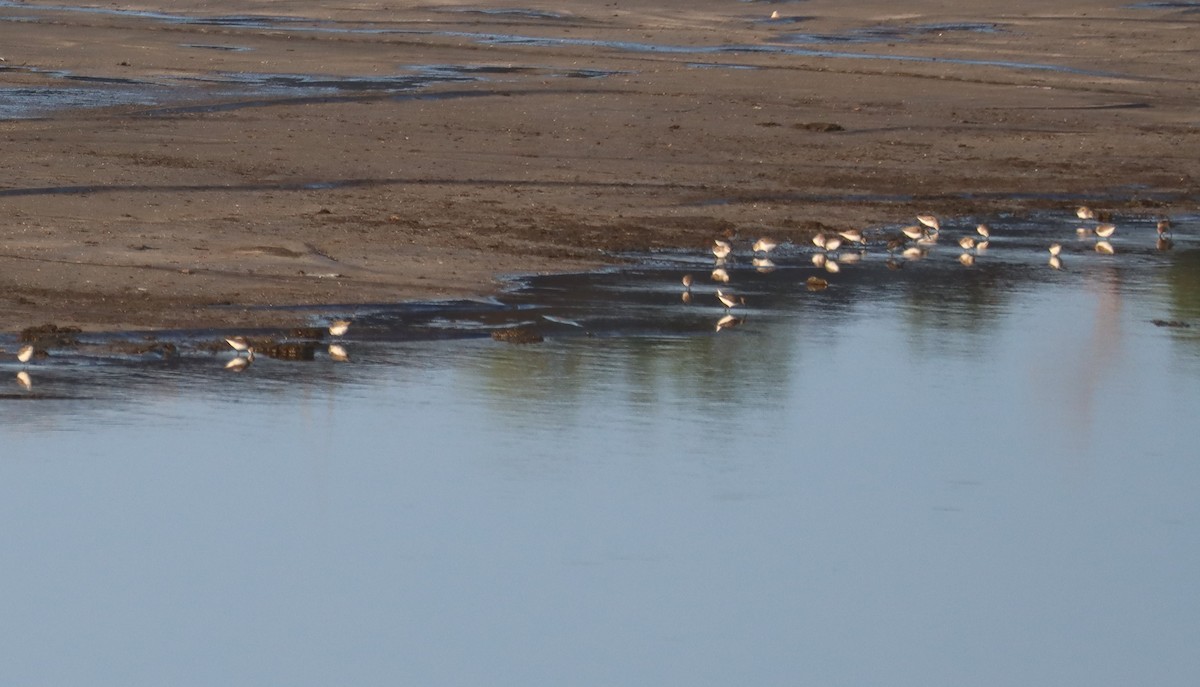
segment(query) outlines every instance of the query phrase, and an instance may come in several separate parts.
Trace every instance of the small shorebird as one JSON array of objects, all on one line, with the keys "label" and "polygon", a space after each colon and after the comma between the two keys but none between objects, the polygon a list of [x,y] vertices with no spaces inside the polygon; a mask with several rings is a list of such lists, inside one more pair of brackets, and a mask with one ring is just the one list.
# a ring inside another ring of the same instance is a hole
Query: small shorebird
[{"label": "small shorebird", "polygon": [[24,364],[28,363],[32,359],[35,352],[35,348],[31,343],[23,346],[18,350],[17,355],[18,361]]},{"label": "small shorebird", "polygon": [[1161,238],[1167,238],[1169,235],[1171,227],[1171,223],[1169,219],[1166,218],[1158,220],[1156,228],[1157,235]]},{"label": "small shorebird", "polygon": [[1101,238],[1108,238],[1115,232],[1116,226],[1110,223],[1104,223],[1096,226],[1094,231],[1097,236]]},{"label": "small shorebird", "polygon": [[690,290],[693,283],[693,277],[690,273],[682,276],[681,282],[685,290]]},{"label": "small shorebird", "polygon": [[17,373],[16,377],[17,383],[24,389],[29,391],[32,387],[32,381],[31,377],[27,371],[22,370]]},{"label": "small shorebird", "polygon": [[970,250],[976,247],[976,242],[974,238],[969,236],[962,236],[958,241],[960,247],[964,250]]},{"label": "small shorebird", "polygon": [[827,238],[824,233],[819,232],[812,237],[813,244],[819,248],[824,250],[827,242]]},{"label": "small shorebird", "polygon": [[719,301],[725,306],[726,310],[729,310],[738,305],[744,305],[745,301],[744,297],[737,296],[723,292],[722,290],[718,289],[716,294]]},{"label": "small shorebird", "polygon": [[1090,207],[1084,206],[1079,206],[1076,210],[1076,214],[1077,218],[1087,220],[1095,219],[1095,212]]},{"label": "small shorebird", "polygon": [[923,225],[931,229],[936,232],[940,230],[940,223],[937,217],[931,214],[923,214],[917,216],[917,220]]},{"label": "small shorebird", "polygon": [[243,352],[252,350],[248,341],[245,337],[239,336],[234,336],[232,337],[226,337],[225,340],[239,355]]},{"label": "small shorebird", "polygon": [[722,283],[728,283],[730,280],[730,276],[724,268],[716,268],[711,273],[711,280]]},{"label": "small shorebird", "polygon": [[338,337],[344,336],[351,324],[351,320],[337,319],[332,321],[328,329],[331,336]]},{"label": "small shorebird", "polygon": [[714,239],[712,248],[712,252],[717,259],[723,259],[731,254],[732,250],[732,245],[727,241],[720,239]]},{"label": "small shorebird", "polygon": [[908,238],[915,241],[921,238],[925,235],[925,231],[921,226],[914,225],[901,228],[901,232]]},{"label": "small shorebird", "polygon": [[817,253],[812,255],[811,261],[814,266],[819,268],[823,267],[828,259],[824,253]]},{"label": "small shorebird", "polygon": [[349,356],[347,350],[342,345],[336,344],[330,344],[328,347],[328,354],[332,360],[342,362],[349,361]]},{"label": "small shorebird", "polygon": [[1100,253],[1107,255],[1113,255],[1115,251],[1111,243],[1107,241],[1102,240],[1095,243],[1095,250]]},{"label": "small shorebird", "polygon": [[761,237],[753,244],[752,249],[754,252],[769,253],[778,246],[778,242],[768,237]]},{"label": "small shorebird", "polygon": [[982,223],[977,225],[976,229],[977,233],[985,239],[989,239],[991,235],[990,228],[987,224]]},{"label": "small shorebird", "polygon": [[843,238],[845,241],[853,243],[865,244],[865,239],[861,231],[856,229],[852,229],[844,231],[838,232],[839,236]]},{"label": "small shorebird", "polygon": [[1051,243],[1048,249],[1052,257],[1057,257],[1061,252],[1062,248],[1061,244],[1057,243]]}]

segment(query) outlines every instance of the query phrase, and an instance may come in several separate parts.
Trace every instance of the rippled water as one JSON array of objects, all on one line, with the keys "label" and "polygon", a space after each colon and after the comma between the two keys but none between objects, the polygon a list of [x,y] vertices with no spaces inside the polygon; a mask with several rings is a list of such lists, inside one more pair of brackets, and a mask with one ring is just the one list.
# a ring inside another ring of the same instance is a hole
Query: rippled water
[{"label": "rippled water", "polygon": [[[743,252],[728,267],[731,289],[747,298],[740,326],[720,331],[709,256],[659,253],[630,270],[537,279],[493,302],[359,308],[345,342],[351,362],[257,360],[240,375],[222,369],[229,353],[188,346],[203,335],[180,335],[181,356],[168,360],[59,351],[31,365],[32,390],[11,386],[0,421],[0,550],[5,551],[4,684],[172,685],[583,684],[1192,685],[1199,673],[1200,601],[1193,588],[1200,561],[1200,472],[1194,424],[1200,401],[1200,223],[1185,217],[1170,251],[1155,250],[1153,222],[1122,222],[1106,257],[1061,217],[996,220],[994,241],[966,268],[952,239],[975,225],[952,226],[924,258],[890,270],[879,244],[834,275],[814,267],[811,247],[777,248],[774,271],[757,272]],[[541,345],[510,345],[485,338],[490,328],[524,323],[547,337]],[[1066,271],[1047,267],[1049,240],[1063,240]],[[681,274],[697,275],[690,306],[681,302]],[[804,280],[821,274],[831,284],[809,292]]]}]

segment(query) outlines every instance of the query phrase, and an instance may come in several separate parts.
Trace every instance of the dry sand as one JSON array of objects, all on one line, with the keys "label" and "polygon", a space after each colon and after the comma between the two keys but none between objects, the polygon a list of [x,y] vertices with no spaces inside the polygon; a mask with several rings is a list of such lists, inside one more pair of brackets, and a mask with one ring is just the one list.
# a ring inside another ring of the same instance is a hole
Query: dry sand
[{"label": "dry sand", "polygon": [[[231,306],[364,303],[486,294],[504,273],[577,269],[615,261],[614,252],[678,246],[702,251],[721,232],[751,240],[762,232],[799,241],[819,228],[878,227],[930,211],[949,216],[1072,206],[1082,198],[1124,214],[1194,213],[1199,197],[1200,12],[1186,7],[1135,8],[1124,2],[838,2],[701,2],[433,3],[413,7],[367,2],[152,2],[94,6],[189,17],[268,16],[273,20],[201,22],[123,12],[70,11],[57,1],[0,5],[0,97],[12,104],[31,93],[106,92],[112,88],[155,93],[156,104],[117,101],[106,107],[71,107],[0,121],[3,223],[0,227],[0,331],[48,322],[103,330],[292,323],[297,313]],[[263,74],[360,79],[336,91],[251,85]],[[382,79],[432,73],[471,78],[402,91]],[[865,42],[789,43],[788,33],[844,37],[894,32]],[[489,42],[488,34],[550,40]]]}]

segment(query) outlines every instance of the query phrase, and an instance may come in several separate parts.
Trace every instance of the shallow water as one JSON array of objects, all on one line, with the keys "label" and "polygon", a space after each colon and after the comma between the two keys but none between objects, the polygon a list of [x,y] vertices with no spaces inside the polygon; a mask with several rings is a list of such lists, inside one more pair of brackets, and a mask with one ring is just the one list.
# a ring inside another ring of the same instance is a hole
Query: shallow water
[{"label": "shallow water", "polygon": [[[7,553],[3,683],[112,685],[587,684],[1191,685],[1199,671],[1200,601],[1193,589],[1200,556],[1200,472],[1194,429],[1200,394],[1200,217],[1178,221],[1173,249],[1157,251],[1152,222],[1120,222],[1111,257],[1074,235],[1075,220],[1049,216],[993,220],[996,237],[968,268],[953,240],[975,225],[958,221],[925,257],[892,270],[879,243],[855,263],[844,250],[837,275],[814,267],[811,247],[781,245],[772,272],[757,272],[742,251],[728,267],[731,289],[747,298],[740,326],[717,332],[711,256],[658,253],[630,270],[534,279],[493,301],[342,308],[356,320],[344,341],[351,362],[334,362],[321,348],[310,363],[259,358],[241,374],[222,369],[234,353],[194,346],[212,333],[176,333],[182,354],[168,359],[93,353],[96,342],[30,364],[31,391],[12,383],[0,416],[0,548]],[[488,330],[523,323],[547,336],[545,343],[520,346],[491,341]],[[1049,240],[1063,241],[1064,272],[1047,267]],[[682,303],[679,276],[696,274],[692,305]],[[804,280],[820,273],[832,283],[810,292]]]}]

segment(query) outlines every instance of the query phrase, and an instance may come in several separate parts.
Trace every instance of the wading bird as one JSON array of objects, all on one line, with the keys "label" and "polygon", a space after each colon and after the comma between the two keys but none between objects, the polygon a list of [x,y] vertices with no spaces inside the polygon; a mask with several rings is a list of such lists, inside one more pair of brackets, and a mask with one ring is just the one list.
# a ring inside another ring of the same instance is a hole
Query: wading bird
[{"label": "wading bird", "polygon": [[761,237],[753,244],[752,249],[755,252],[768,253],[777,247],[778,242],[770,238],[765,237]]},{"label": "wading bird", "polygon": [[730,310],[738,305],[744,305],[745,301],[744,297],[737,296],[723,292],[722,290],[718,289],[716,294],[719,301],[725,306],[726,310]]}]

